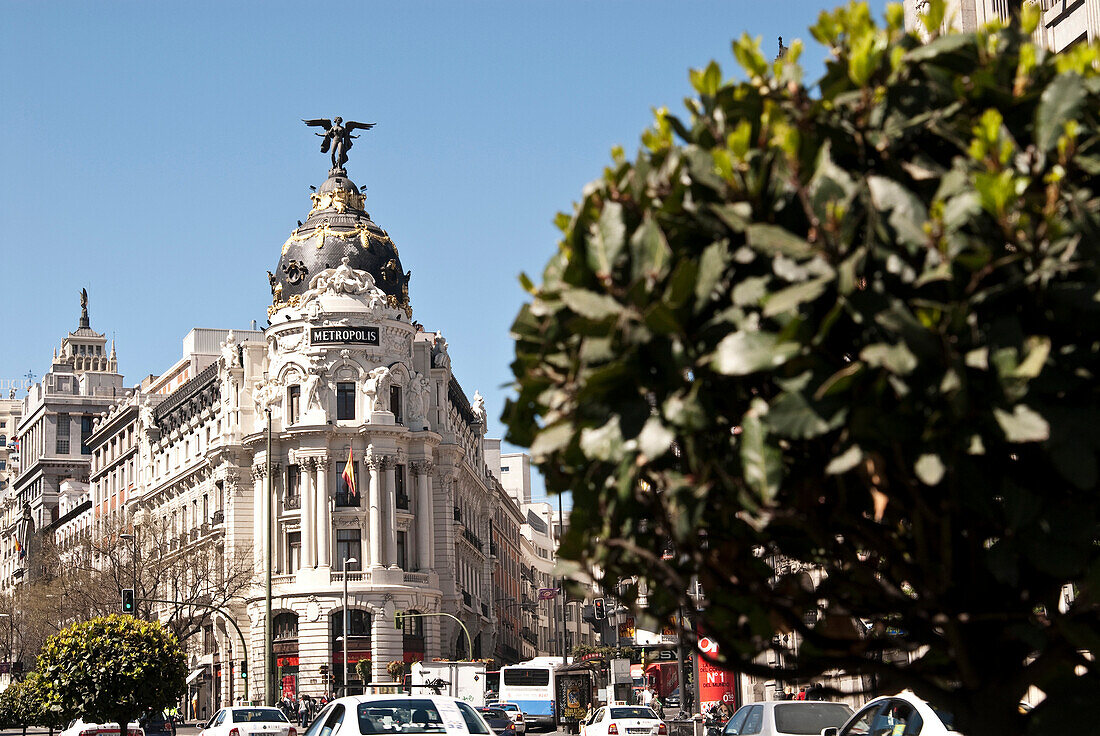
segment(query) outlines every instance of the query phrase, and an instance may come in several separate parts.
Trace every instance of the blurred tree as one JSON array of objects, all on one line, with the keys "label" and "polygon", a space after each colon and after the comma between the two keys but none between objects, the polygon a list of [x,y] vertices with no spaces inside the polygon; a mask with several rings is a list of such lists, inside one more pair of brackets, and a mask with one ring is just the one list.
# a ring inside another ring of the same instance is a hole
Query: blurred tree
[{"label": "blurred tree", "polygon": [[[823,13],[811,33],[829,50],[825,75],[813,89],[802,83],[798,42],[772,64],[748,36],[732,44],[746,81],[725,80],[716,62],[689,75],[696,92],[684,121],[660,109],[633,163],[618,148],[602,177],[587,186],[572,215],[557,216],[564,237],[537,285],[521,278],[532,298],[515,319],[517,395],[504,410],[510,442],[529,447],[552,492],[573,491],[574,505],[561,553],[601,572],[608,586],[630,580],[627,601],[643,590],[648,610],[662,618],[684,605],[693,575],[705,590],[704,626],[730,667],[762,677],[793,681],[839,670],[872,674],[883,689],[910,688],[956,713],[962,730],[972,735],[1036,733],[1089,724],[1100,673],[1088,651],[1100,651],[1100,497],[1097,493],[1100,405],[1100,206],[1095,185],[1100,169],[1100,53],[1084,43],[1054,57],[1030,42],[1038,11],[1028,5],[1019,24],[941,36],[944,3],[935,0],[924,20],[930,42],[904,32],[901,6],[890,6],[882,28],[862,3]],[[1018,713],[1017,703],[1034,684],[1048,697],[1029,717]]]}]

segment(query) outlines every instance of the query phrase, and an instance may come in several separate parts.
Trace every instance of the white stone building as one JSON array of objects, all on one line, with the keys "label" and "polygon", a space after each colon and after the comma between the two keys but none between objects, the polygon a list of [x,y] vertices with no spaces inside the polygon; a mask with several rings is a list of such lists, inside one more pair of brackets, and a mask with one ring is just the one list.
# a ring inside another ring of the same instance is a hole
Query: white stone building
[{"label": "white stone building", "polygon": [[[1044,47],[1056,51],[1061,51],[1075,44],[1095,41],[1100,33],[1100,0],[1024,0],[1027,5],[1039,5],[1042,14],[1040,23],[1034,34],[1035,40]],[[947,0],[947,12],[944,25],[967,32],[974,31],[979,27],[994,20],[1007,20],[1009,9],[1007,0]],[[927,10],[928,0],[904,0],[905,20],[907,29],[922,29],[918,17]]]}]

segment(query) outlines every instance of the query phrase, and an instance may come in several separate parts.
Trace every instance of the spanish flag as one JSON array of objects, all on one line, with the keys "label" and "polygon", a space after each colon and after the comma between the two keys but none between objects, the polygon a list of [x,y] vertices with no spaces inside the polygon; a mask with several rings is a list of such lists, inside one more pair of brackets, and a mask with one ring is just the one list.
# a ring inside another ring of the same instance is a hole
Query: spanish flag
[{"label": "spanish flag", "polygon": [[348,489],[349,494],[353,496],[358,496],[357,486],[356,488],[355,467],[353,457],[353,452],[351,447],[349,447],[349,454],[347,462],[343,471],[342,476]]},{"label": "spanish flag", "polygon": [[17,536],[13,535],[15,546],[15,550],[19,558],[24,558],[24,552],[19,540]]}]

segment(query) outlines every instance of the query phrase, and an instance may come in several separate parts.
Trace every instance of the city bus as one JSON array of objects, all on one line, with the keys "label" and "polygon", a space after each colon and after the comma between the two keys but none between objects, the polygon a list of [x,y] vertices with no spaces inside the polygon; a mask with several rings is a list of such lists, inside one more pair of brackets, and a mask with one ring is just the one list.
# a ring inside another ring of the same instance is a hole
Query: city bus
[{"label": "city bus", "polygon": [[525,715],[525,720],[530,724],[536,724],[554,728],[556,723],[554,703],[556,682],[555,677],[555,669],[561,662],[561,658],[542,657],[514,665],[505,665],[500,668],[499,701],[516,703]]}]

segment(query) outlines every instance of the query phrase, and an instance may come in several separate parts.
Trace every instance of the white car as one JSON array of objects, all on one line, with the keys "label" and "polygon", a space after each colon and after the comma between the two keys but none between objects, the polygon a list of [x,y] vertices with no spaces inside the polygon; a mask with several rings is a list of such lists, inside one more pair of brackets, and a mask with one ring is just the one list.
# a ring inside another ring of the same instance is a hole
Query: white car
[{"label": "white car", "polygon": [[[101,724],[86,722],[80,718],[70,722],[64,730],[59,732],[58,736],[121,736],[118,723],[111,723]],[[137,722],[130,722],[127,731],[127,736],[144,736],[144,731]]]},{"label": "white car", "polygon": [[399,694],[375,694],[347,696],[332,701],[323,708],[306,731],[304,736],[370,736],[374,734],[393,736],[408,734],[446,734],[450,736],[494,736],[493,731],[471,704],[447,696],[403,693]]},{"label": "white car", "polygon": [[870,701],[839,728],[826,728],[821,731],[821,736],[917,736],[961,736],[954,728],[954,720],[951,714],[935,708],[917,696],[912,691],[906,690],[896,695],[879,697]]},{"label": "white car", "polygon": [[851,708],[845,703],[810,700],[792,700],[788,701],[769,701],[747,704],[738,709],[722,729],[722,736],[817,736],[830,727],[834,729],[846,723],[853,713]]},{"label": "white car", "polygon": [[505,711],[512,720],[515,727],[515,734],[524,734],[526,729],[524,714],[518,704],[509,702],[492,701],[486,705]]},{"label": "white car", "polygon": [[668,731],[667,726],[651,708],[643,706],[613,705],[599,707],[581,726],[581,736],[667,736]]},{"label": "white car", "polygon": [[198,736],[297,736],[297,729],[278,708],[258,706],[236,706],[219,709],[203,727]]}]

